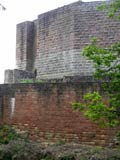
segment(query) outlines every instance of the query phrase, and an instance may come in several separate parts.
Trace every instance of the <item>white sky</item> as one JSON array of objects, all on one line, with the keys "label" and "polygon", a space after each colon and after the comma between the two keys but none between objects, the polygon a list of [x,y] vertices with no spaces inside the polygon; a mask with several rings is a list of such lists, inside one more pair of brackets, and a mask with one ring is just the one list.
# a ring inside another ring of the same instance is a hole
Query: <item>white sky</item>
[{"label": "white sky", "polygon": [[[0,0],[0,4],[1,3],[8,9],[5,11],[0,11],[0,83],[3,83],[4,79],[4,70],[7,69],[11,69],[15,68],[15,59],[16,41],[16,24],[17,24],[24,21],[36,19],[39,14],[62,6],[76,1],[78,0],[42,0],[44,1],[40,0]],[[89,0],[82,0],[85,1],[91,1]]]}]

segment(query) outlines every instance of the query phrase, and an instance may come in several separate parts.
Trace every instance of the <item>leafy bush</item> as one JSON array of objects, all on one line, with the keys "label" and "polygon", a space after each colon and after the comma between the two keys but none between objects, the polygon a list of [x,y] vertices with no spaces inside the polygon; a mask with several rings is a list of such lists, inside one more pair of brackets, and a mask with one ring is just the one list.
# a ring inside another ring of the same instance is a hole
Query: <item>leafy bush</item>
[{"label": "leafy bush", "polygon": [[5,126],[0,126],[0,144],[8,144],[9,142],[9,141],[17,139],[19,136],[15,131],[14,129],[7,125],[3,125]]},{"label": "leafy bush", "polygon": [[59,160],[75,160],[75,155],[71,154],[68,154],[64,155],[64,156],[59,158]]}]

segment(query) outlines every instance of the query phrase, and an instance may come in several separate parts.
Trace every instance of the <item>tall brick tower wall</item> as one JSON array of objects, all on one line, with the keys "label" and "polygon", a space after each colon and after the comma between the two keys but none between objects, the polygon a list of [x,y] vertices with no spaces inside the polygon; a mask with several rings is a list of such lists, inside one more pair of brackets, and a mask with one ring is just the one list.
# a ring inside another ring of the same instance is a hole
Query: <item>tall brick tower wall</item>
[{"label": "tall brick tower wall", "polygon": [[106,13],[96,10],[96,7],[102,3],[100,2],[82,2],[78,1],[69,5],[47,12],[38,16],[38,19],[31,22],[24,22],[17,25],[17,32],[16,55],[16,59],[17,69],[23,71],[34,72],[34,70],[37,70],[37,79],[59,79],[68,76],[91,76],[94,71],[93,65],[90,61],[85,59],[84,57],[80,56],[81,51],[83,47],[89,44],[92,37],[97,37],[99,44],[105,47],[115,42],[119,41],[120,37],[120,22],[114,19],[111,19],[106,16]]}]

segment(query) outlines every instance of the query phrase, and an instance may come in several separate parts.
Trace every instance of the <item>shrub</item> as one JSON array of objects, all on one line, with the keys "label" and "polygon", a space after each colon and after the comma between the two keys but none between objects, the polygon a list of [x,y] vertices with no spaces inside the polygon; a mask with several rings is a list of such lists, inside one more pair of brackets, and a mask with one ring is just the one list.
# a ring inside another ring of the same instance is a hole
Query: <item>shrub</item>
[{"label": "shrub", "polygon": [[0,126],[0,144],[8,144],[9,142],[9,141],[17,139],[19,136],[12,127],[11,127],[7,125],[3,125],[5,126]]}]

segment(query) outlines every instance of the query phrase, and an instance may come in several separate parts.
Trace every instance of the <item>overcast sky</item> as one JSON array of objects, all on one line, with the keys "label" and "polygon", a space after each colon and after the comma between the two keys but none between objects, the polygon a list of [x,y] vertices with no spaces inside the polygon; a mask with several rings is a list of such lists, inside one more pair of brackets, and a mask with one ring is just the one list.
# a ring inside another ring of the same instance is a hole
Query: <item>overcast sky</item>
[{"label": "overcast sky", "polygon": [[[0,0],[0,4],[1,3],[8,9],[5,11],[0,11],[0,83],[3,83],[4,77],[4,70],[7,69],[12,69],[16,67],[15,64],[15,59],[16,41],[16,24],[17,24],[24,21],[36,19],[39,14],[62,6],[73,2],[78,1],[76,0],[35,0]],[[83,0],[86,1],[91,1],[89,0]]]}]

